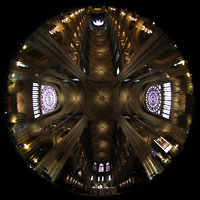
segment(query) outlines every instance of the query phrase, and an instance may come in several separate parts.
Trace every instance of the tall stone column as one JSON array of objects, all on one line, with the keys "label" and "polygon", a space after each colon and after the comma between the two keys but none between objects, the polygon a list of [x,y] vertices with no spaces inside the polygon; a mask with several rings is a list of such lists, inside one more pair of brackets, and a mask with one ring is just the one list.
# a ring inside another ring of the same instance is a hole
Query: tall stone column
[{"label": "tall stone column", "polygon": [[183,128],[180,127],[171,123],[170,121],[166,121],[165,119],[161,119],[156,116],[154,116],[151,114],[141,111],[138,114],[143,118],[145,118],[145,121],[149,122],[151,125],[155,126],[159,126],[161,130],[164,128],[162,127],[167,127],[167,131],[163,132],[162,132],[162,136],[165,137],[165,135],[168,135],[175,139],[177,142],[183,145],[186,139],[187,135]]},{"label": "tall stone column", "polygon": [[51,36],[43,27],[41,27],[35,31],[28,39],[26,43],[26,44],[34,49],[37,49],[45,55],[49,57],[48,58],[52,60],[57,64],[58,64],[64,68],[82,81],[86,79],[85,75],[79,66],[76,65],[71,59],[68,55],[68,54],[67,50],[60,46]]},{"label": "tall stone column", "polygon": [[159,30],[155,32],[141,48],[139,52],[135,55],[130,63],[122,67],[122,70],[118,77],[119,77],[120,80],[123,80],[139,70],[142,70],[145,66],[147,64],[154,60],[156,58],[167,50],[173,47],[173,43],[168,37],[162,30]]},{"label": "tall stone column", "polygon": [[27,158],[34,153],[36,149],[41,145],[39,144],[42,144],[44,140],[47,140],[48,138],[53,140],[53,138],[55,135],[55,134],[60,127],[69,121],[72,116],[68,116],[67,118],[62,121],[55,127],[51,130],[45,131],[41,131],[40,135],[34,140],[29,144],[28,143],[29,147],[27,151],[27,149],[23,149],[23,151],[21,151],[21,155],[22,154],[24,158]]},{"label": "tall stone column", "polygon": [[21,130],[14,133],[14,135],[16,139],[17,144],[19,144],[24,142],[31,136],[36,134],[33,133],[38,132],[38,135],[41,130],[39,129],[43,127],[47,124],[50,124],[55,122],[57,118],[58,119],[61,118],[65,116],[67,116],[66,110],[65,106],[63,106],[63,110],[47,117],[40,118],[35,120],[31,122],[26,124],[25,128]]},{"label": "tall stone column", "polygon": [[164,170],[160,163],[151,155],[151,148],[147,145],[149,144],[145,143],[141,137],[137,132],[123,117],[124,116],[120,116],[118,120],[123,132],[129,140],[131,144],[134,151],[138,157],[141,162],[143,166],[146,171],[147,175],[150,180],[156,175],[161,173]]},{"label": "tall stone column", "polygon": [[84,129],[87,122],[87,117],[84,115],[75,126],[71,129],[69,133],[65,136],[64,141],[58,144],[46,154],[38,164],[35,169],[39,174],[42,174],[45,168],[47,170],[47,174],[51,177],[51,181],[54,182],[59,174],[61,169],[62,169],[68,158],[73,148],[77,141],[77,140],[81,135]]}]

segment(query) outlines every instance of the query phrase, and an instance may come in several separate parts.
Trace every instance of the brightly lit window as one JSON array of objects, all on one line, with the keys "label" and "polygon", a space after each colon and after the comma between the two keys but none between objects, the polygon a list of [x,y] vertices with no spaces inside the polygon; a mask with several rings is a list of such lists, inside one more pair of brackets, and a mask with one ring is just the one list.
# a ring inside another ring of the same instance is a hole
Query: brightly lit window
[{"label": "brightly lit window", "polygon": [[83,67],[83,71],[86,75],[86,69],[87,68]]},{"label": "brightly lit window", "polygon": [[164,98],[163,105],[162,116],[167,119],[169,119],[170,115],[171,107],[171,97],[172,99],[171,92],[171,84],[169,81],[168,83],[164,83],[163,86],[163,94]]},{"label": "brightly lit window", "polygon": [[79,82],[80,80],[77,78],[73,78],[71,79],[75,82]]},{"label": "brightly lit window", "polygon": [[117,66],[116,74],[118,75],[120,72],[119,66],[118,68]]},{"label": "brightly lit window", "polygon": [[168,119],[170,118],[171,106],[172,98],[171,83],[169,82],[167,82],[161,85],[156,85],[152,86],[147,90],[146,95],[146,105],[149,111],[155,114],[160,115],[165,118]]},{"label": "brightly lit window", "polygon": [[98,26],[103,26],[105,22],[106,21],[99,19],[95,19],[97,20],[93,20],[93,25]]},{"label": "brightly lit window", "polygon": [[99,168],[98,172],[104,172],[104,164],[102,163],[99,164]]},{"label": "brightly lit window", "polygon": [[32,88],[32,102],[33,108],[34,118],[36,118],[40,117],[40,113],[39,100],[39,84],[37,83],[33,83]]},{"label": "brightly lit window", "polygon": [[16,64],[18,66],[24,68],[28,68],[28,65],[23,64],[21,61],[17,61]]},{"label": "brightly lit window", "polygon": [[41,108],[42,114],[46,114],[51,112],[54,111],[57,105],[57,94],[54,88],[50,86],[46,85],[41,85],[40,94],[41,92],[40,97]]},{"label": "brightly lit window", "polygon": [[122,81],[124,82],[128,82],[132,80],[129,78],[127,78]]},{"label": "brightly lit window", "polygon": [[110,171],[110,163],[108,161],[106,164],[106,172]]},{"label": "brightly lit window", "polygon": [[104,188],[103,187],[102,183],[101,185],[100,183],[97,188],[100,189]]},{"label": "brightly lit window", "polygon": [[92,175],[90,179],[92,182],[94,180],[94,176]]},{"label": "brightly lit window", "polygon": [[147,90],[146,95],[146,105],[149,111],[154,113],[156,114],[160,114],[161,110],[161,102],[162,98],[161,91],[161,85],[154,85],[156,86],[152,86]]},{"label": "brightly lit window", "polygon": [[46,114],[53,111],[56,107],[57,103],[57,95],[55,90],[53,87],[46,85],[41,85],[41,88],[39,84],[34,82],[32,88],[32,102],[33,108],[34,118],[37,118],[41,116],[41,112],[42,114]]}]

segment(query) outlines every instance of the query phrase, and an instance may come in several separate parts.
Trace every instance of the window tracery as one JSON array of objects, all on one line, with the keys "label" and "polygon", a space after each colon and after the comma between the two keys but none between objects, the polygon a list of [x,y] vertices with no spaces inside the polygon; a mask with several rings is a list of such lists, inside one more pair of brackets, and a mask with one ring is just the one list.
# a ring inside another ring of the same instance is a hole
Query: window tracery
[{"label": "window tracery", "polygon": [[41,93],[40,98],[41,108],[42,114],[46,114],[50,112],[54,111],[57,105],[57,95],[55,89],[53,87],[46,85],[41,85],[41,89],[40,91]]},{"label": "window tracery", "polygon": [[160,85],[156,85],[149,87],[146,93],[146,100],[145,98],[147,108],[149,111],[155,114],[160,115],[164,118],[168,119],[170,118],[171,108],[172,97],[171,90],[171,82],[167,82]]},{"label": "window tracery", "polygon": [[97,19],[95,20],[93,20],[93,25],[96,26],[103,26],[105,22],[104,20],[98,19],[100,20]]},{"label": "window tracery", "polygon": [[40,114],[39,99],[39,84],[37,83],[33,83],[32,88],[32,104],[33,108],[34,118],[36,118],[40,117],[41,112]]},{"label": "window tracery", "polygon": [[39,83],[35,83],[35,81],[32,86],[32,104],[33,108],[34,118],[38,118],[41,116],[41,112],[42,114],[46,114],[50,112],[54,111],[57,105],[57,94],[54,88],[50,86],[46,85],[41,85],[40,87]]},{"label": "window tracery", "polygon": [[149,111],[159,115],[161,111],[161,102],[162,98],[161,91],[161,85],[154,85],[156,86],[152,86],[147,90],[146,95],[146,105]]}]

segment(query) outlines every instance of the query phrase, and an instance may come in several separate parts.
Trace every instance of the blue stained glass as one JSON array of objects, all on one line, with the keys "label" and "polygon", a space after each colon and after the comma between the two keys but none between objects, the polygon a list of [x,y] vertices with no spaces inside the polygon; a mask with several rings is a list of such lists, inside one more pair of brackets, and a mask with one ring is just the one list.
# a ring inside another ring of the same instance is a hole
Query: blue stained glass
[{"label": "blue stained glass", "polygon": [[104,172],[104,164],[102,163],[99,164],[99,168],[98,172]]}]

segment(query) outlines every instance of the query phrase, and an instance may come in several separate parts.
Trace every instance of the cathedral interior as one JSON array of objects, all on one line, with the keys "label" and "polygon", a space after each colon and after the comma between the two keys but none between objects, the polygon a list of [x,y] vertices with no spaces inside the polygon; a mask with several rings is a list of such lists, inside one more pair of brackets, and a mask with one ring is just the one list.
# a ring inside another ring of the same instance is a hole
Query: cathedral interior
[{"label": "cathedral interior", "polygon": [[159,177],[174,161],[182,150],[187,139],[192,121],[193,105],[193,83],[188,61],[184,57],[176,43],[152,20],[127,9],[104,6],[99,7],[90,6],[67,11],[55,16],[44,23],[33,32],[22,45],[10,62],[9,71],[7,75],[7,86],[5,114],[7,118],[11,137],[17,152],[23,159],[29,168],[48,182],[82,195],[95,196],[114,196],[136,188]]}]

